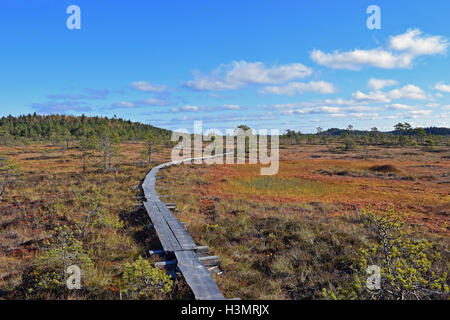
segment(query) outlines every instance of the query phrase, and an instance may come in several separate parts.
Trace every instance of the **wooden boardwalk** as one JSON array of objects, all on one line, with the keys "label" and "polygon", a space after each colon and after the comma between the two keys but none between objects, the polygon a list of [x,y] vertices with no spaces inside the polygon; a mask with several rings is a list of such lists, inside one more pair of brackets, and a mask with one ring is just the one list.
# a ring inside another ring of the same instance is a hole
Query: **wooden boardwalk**
[{"label": "wooden boardwalk", "polygon": [[165,163],[153,168],[147,175],[142,185],[146,200],[144,206],[152,222],[165,253],[168,254],[174,254],[177,262],[170,262],[170,264],[176,265],[184,277],[187,283],[193,291],[194,295],[197,300],[224,300],[225,298],[216,284],[208,270],[198,257],[196,253],[197,246],[189,234],[181,223],[172,213],[163,202],[160,201],[155,189],[155,183],[157,174],[160,169],[168,166],[193,160],[195,159],[186,159],[184,160]]}]

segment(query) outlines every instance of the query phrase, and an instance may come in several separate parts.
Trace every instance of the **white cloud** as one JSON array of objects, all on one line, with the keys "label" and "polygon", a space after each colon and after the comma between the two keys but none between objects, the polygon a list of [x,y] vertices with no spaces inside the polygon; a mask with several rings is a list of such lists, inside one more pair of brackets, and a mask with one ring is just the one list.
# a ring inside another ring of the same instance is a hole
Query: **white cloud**
[{"label": "white cloud", "polygon": [[332,53],[325,53],[320,50],[315,50],[311,53],[311,57],[316,63],[336,69],[342,69],[359,70],[365,66],[371,66],[385,69],[402,68],[409,67],[413,59],[409,56],[396,56],[391,52],[382,49],[362,50],[356,49],[352,51],[344,52],[335,51]]},{"label": "white cloud", "polygon": [[437,120],[437,122],[442,124],[442,126],[448,126],[448,122],[447,122],[446,118],[450,118],[450,112],[446,112],[448,113],[443,113],[439,115],[440,118],[444,118],[446,120],[439,121],[441,120]]},{"label": "white cloud", "polygon": [[358,113],[350,113],[349,116],[357,118],[361,120],[374,120],[378,118],[379,117],[378,113],[365,113],[362,112]]},{"label": "white cloud", "polygon": [[141,101],[138,102],[141,104],[142,104],[150,106],[165,106],[169,104],[170,104],[170,102],[165,100],[153,98],[151,98]]},{"label": "white cloud", "polygon": [[422,36],[423,32],[418,29],[409,29],[406,33],[396,36],[391,37],[390,42],[390,47],[395,50],[400,51],[405,51],[414,56],[427,55],[432,55],[442,53],[444,53],[449,45],[446,39],[441,36]]},{"label": "white cloud", "polygon": [[409,110],[415,108],[412,106],[401,104],[390,104],[392,105],[388,105],[387,104],[386,109],[397,110]]},{"label": "white cloud", "polygon": [[379,90],[389,86],[392,86],[398,84],[398,82],[394,80],[388,79],[379,79],[371,78],[368,83],[368,87],[373,90]]},{"label": "white cloud", "polygon": [[316,63],[336,69],[342,69],[359,70],[364,67],[374,67],[386,69],[403,68],[410,68],[415,58],[419,56],[441,54],[445,53],[449,44],[446,39],[441,36],[422,36],[422,32],[418,29],[412,29],[403,34],[395,36],[391,36],[388,48],[378,48],[367,50],[356,49],[344,52],[336,51],[329,53],[322,52],[321,50],[315,50],[311,53],[311,57]]},{"label": "white cloud", "polygon": [[294,114],[324,114],[328,113],[333,114],[338,114],[341,110],[341,109],[337,107],[321,106],[322,107],[308,108],[302,109],[284,110],[279,113],[284,114],[290,115]]},{"label": "white cloud", "polygon": [[232,82],[257,83],[261,84],[280,83],[296,79],[303,78],[312,74],[312,70],[302,64],[298,63],[289,64],[278,66],[274,66],[270,68],[265,67],[263,63],[260,62],[250,63],[243,61],[238,62],[234,62],[232,68],[227,73],[226,77],[227,81]]},{"label": "white cloud", "polygon": [[426,96],[423,90],[417,86],[413,85],[410,84],[405,86],[400,89],[396,89],[392,90],[387,93],[390,99],[409,99],[422,100],[426,99]]},{"label": "white cloud", "polygon": [[181,110],[186,111],[198,111],[199,109],[199,107],[197,106],[185,105],[187,106],[182,107]]},{"label": "white cloud", "polygon": [[139,91],[150,92],[163,92],[166,88],[166,86],[162,85],[158,85],[152,84],[146,81],[136,81],[138,82],[134,82],[131,84],[131,88],[132,88]]},{"label": "white cloud", "polygon": [[242,108],[238,105],[232,105],[226,104],[228,105],[223,105],[223,107],[224,109],[235,110],[241,109]]},{"label": "white cloud", "polygon": [[300,63],[296,63],[267,67],[261,62],[234,61],[229,64],[222,64],[209,75],[205,75],[198,72],[194,72],[194,79],[186,82],[185,86],[192,89],[199,90],[209,90],[214,91],[229,90],[233,90],[241,88],[249,84],[277,84],[297,79],[304,78],[312,74],[312,69]]},{"label": "white cloud", "polygon": [[441,109],[444,110],[450,110],[450,105],[444,105],[446,106],[442,106]]},{"label": "white cloud", "polygon": [[192,89],[203,91],[216,91],[231,90],[235,90],[240,88],[245,85],[241,83],[231,83],[221,79],[217,79],[215,75],[209,76],[203,75],[197,72],[194,72],[194,80],[186,81],[185,86]]},{"label": "white cloud", "polygon": [[406,118],[415,119],[421,118],[421,117],[430,115],[432,112],[432,110],[412,110],[400,115],[398,115]]},{"label": "white cloud", "polygon": [[[278,104],[270,106],[276,109],[292,109],[302,107],[312,107],[318,104],[315,102],[300,102],[298,103],[279,104]],[[266,106],[261,106],[264,107],[268,107]]]},{"label": "white cloud", "polygon": [[131,102],[123,101],[119,101],[121,102],[118,102],[114,104],[113,103],[113,107],[118,108],[131,108],[135,107],[135,104]]},{"label": "white cloud", "polygon": [[342,113],[337,113],[329,115],[333,118],[341,118],[346,116],[346,114]]},{"label": "white cloud", "polygon": [[[383,91],[379,90],[366,93],[358,91],[353,94],[351,99],[335,98],[337,99],[321,99],[309,101],[301,101],[296,103],[292,103],[268,105],[263,105],[258,107],[265,108],[271,108],[275,110],[279,110],[280,114],[294,115],[295,114],[303,114],[326,113],[333,117],[342,117],[343,114],[357,118],[372,119],[380,119],[380,116],[375,112],[385,110],[413,110],[418,107],[400,103],[394,103],[393,100],[407,99],[412,100],[425,100],[428,98],[425,92],[420,87],[410,84],[388,91]],[[435,103],[428,103],[425,105],[427,108],[435,105]]]},{"label": "white cloud", "polygon": [[382,103],[387,103],[391,101],[391,100],[387,95],[386,93],[381,91],[371,92],[367,93],[367,94],[360,91],[355,92],[351,95],[358,101],[366,103],[375,103],[379,102]]},{"label": "white cloud", "polygon": [[299,93],[302,94],[306,92],[315,92],[319,93],[326,94],[334,93],[336,90],[333,84],[323,81],[311,81],[307,83],[297,82],[292,82],[286,85],[282,86],[274,86],[266,87],[261,90],[262,93],[270,94],[285,95],[293,96]]},{"label": "white cloud", "polygon": [[186,105],[180,108],[172,108],[171,111],[174,112],[178,112],[182,111],[189,112],[195,112],[200,110],[201,109],[197,106]]},{"label": "white cloud", "polygon": [[442,83],[437,83],[439,84],[436,84],[433,88],[436,90],[448,93],[450,93],[450,85]]},{"label": "white cloud", "polygon": [[349,106],[353,106],[358,105],[361,103],[352,99],[350,100],[339,98],[335,99],[326,99],[321,102],[322,103],[330,105]]},{"label": "white cloud", "polygon": [[394,89],[388,92],[378,91],[370,92],[366,94],[360,91],[358,91],[352,94],[353,98],[358,101],[368,103],[388,103],[396,99],[403,99],[424,100],[427,98],[423,90],[417,86],[409,84],[399,89]]},{"label": "white cloud", "polygon": [[378,108],[370,106],[350,106],[352,107],[348,107],[344,110],[349,111],[359,112],[368,111],[373,111],[378,109]]}]

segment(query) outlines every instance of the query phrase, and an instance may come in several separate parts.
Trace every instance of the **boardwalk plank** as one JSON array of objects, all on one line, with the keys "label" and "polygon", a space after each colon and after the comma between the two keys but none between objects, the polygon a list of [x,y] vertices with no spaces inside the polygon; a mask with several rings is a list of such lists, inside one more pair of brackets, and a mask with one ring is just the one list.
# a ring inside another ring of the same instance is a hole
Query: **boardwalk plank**
[{"label": "boardwalk plank", "polygon": [[162,202],[155,202],[170,228],[173,233],[181,246],[183,250],[193,250],[197,247],[195,243],[192,238],[184,227],[181,223]]},{"label": "boardwalk plank", "polygon": [[195,251],[198,248],[192,238],[186,230],[183,225],[172,213],[163,202],[160,201],[155,189],[155,183],[157,174],[159,169],[183,162],[193,160],[191,159],[185,159],[187,160],[165,163],[153,168],[147,175],[142,185],[146,201],[144,205],[150,217],[162,245],[165,251],[174,252],[177,259],[177,265],[194,294],[196,299],[201,300],[224,300],[224,297],[214,281],[210,273],[198,258]]},{"label": "boardwalk plank", "polygon": [[177,260],[177,265],[184,277],[187,283],[191,288],[197,300],[223,300],[225,299],[223,295],[209,272],[199,260],[193,251],[177,251],[175,253]]},{"label": "boardwalk plank", "polygon": [[144,202],[144,205],[155,228],[156,232],[163,247],[166,252],[171,252],[182,249],[181,247],[167,223],[160,213],[160,212],[155,203],[156,202]]}]

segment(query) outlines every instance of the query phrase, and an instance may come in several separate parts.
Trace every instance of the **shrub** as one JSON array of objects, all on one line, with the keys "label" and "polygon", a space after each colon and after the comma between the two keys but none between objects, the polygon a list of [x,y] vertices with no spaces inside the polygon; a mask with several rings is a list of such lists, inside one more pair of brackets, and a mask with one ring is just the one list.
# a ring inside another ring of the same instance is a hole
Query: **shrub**
[{"label": "shrub", "polygon": [[5,193],[8,186],[15,183],[19,177],[20,175],[20,171],[18,166],[14,163],[9,160],[5,157],[0,157],[0,199],[3,199],[2,198]]},{"label": "shrub", "polygon": [[[425,239],[413,240],[407,238],[403,229],[404,224],[393,210],[388,214],[376,215],[368,209],[363,212],[368,229],[374,234],[377,243],[368,248],[361,248],[358,263],[354,266],[355,278],[351,289],[343,293],[342,297],[360,299],[393,300],[410,300],[437,299],[446,297],[449,291],[447,275],[439,266],[441,257],[438,249]],[[379,286],[369,286],[370,274],[368,274],[369,266],[377,266],[380,271]],[[330,293],[331,298],[336,298],[336,294]]]},{"label": "shrub", "polygon": [[29,271],[27,275],[28,280],[23,282],[27,295],[33,296],[37,296],[42,292],[51,292],[55,294],[60,294],[66,289],[67,268],[72,265],[78,265],[83,271],[83,275],[88,274],[88,270],[94,265],[89,255],[88,251],[84,249],[82,242],[76,239],[74,233],[66,226],[58,226],[51,232],[52,236],[46,243],[46,246],[35,260],[35,265]]},{"label": "shrub", "polygon": [[342,148],[343,149],[347,151],[351,151],[356,149],[356,145],[355,141],[351,138],[350,137],[346,137],[344,140],[344,144]]},{"label": "shrub", "polygon": [[431,138],[429,138],[425,140],[425,146],[428,148],[426,149],[433,150],[435,146],[435,141]]},{"label": "shrub", "polygon": [[149,261],[140,257],[132,263],[128,263],[125,265],[125,269],[122,276],[122,288],[121,292],[125,294],[128,298],[135,299],[152,299],[165,296],[172,291],[172,281],[169,275],[167,275],[164,271],[152,266]]}]

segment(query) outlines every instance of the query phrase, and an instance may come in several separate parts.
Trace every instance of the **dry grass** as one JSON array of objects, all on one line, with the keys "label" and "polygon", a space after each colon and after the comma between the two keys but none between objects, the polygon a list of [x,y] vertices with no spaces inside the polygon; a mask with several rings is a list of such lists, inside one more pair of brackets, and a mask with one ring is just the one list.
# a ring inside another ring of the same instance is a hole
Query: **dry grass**
[{"label": "dry grass", "polygon": [[[23,298],[19,290],[22,285],[22,278],[39,254],[45,240],[49,238],[49,232],[58,224],[66,225],[73,229],[82,224],[94,200],[107,212],[108,222],[91,230],[83,241],[85,247],[90,253],[95,265],[89,279],[83,279],[88,290],[81,296],[75,296],[71,298],[110,299],[118,299],[118,278],[125,263],[131,261],[139,255],[146,255],[147,250],[157,243],[156,236],[145,227],[150,223],[145,213],[136,211],[134,196],[139,192],[131,189],[140,183],[150,167],[139,159],[140,151],[146,147],[141,144],[121,144],[121,155],[114,159],[114,170],[102,172],[100,156],[91,158],[89,171],[82,173],[81,155],[75,147],[66,151],[64,159],[58,150],[46,145],[33,145],[26,147],[0,147],[0,152],[19,164],[23,174],[21,180],[9,188],[3,200],[0,201],[0,298]],[[157,162],[167,161],[169,149],[154,157]],[[102,196],[96,197],[97,189]],[[46,298],[60,298],[50,295]]]},{"label": "dry grass", "polygon": [[[259,176],[259,166],[239,165],[217,166],[182,165],[163,170],[157,184],[160,194],[170,195],[168,201],[177,204],[178,218],[188,224],[188,229],[196,242],[211,247],[211,253],[222,257],[224,274],[214,277],[227,297],[279,299],[320,299],[320,289],[346,286],[352,274],[350,268],[357,248],[370,241],[361,223],[360,210],[370,204],[374,209],[387,210],[394,207],[406,217],[411,232],[431,238],[448,246],[449,232],[449,192],[450,162],[448,152],[426,153],[416,149],[372,148],[366,160],[357,152],[330,153],[325,146],[288,146],[281,150],[280,172],[275,176]],[[117,281],[124,264],[151,249],[156,249],[159,244],[154,234],[144,227],[149,223],[144,213],[135,210],[133,197],[140,192],[132,190],[150,169],[139,159],[139,154],[146,146],[138,143],[121,144],[121,156],[114,160],[114,170],[105,173],[100,169],[101,157],[91,158],[89,171],[83,175],[81,168],[81,155],[75,147],[67,150],[63,159],[59,151],[51,146],[33,145],[26,147],[0,147],[0,152],[19,164],[24,174],[22,181],[10,188],[0,204],[0,298],[14,298],[25,270],[32,264],[50,230],[58,223],[74,225],[80,222],[86,214],[90,202],[82,199],[82,195],[93,194],[98,187],[104,195],[100,202],[113,218],[124,222],[121,228],[102,227],[90,233],[86,245],[92,252],[96,271],[89,281],[90,290],[84,297],[95,299],[118,299]],[[199,202],[206,198],[213,199],[217,215],[214,221],[200,213]],[[154,156],[157,163],[168,161],[170,149]],[[188,297],[190,292],[181,284],[178,297]]]},{"label": "dry grass", "polygon": [[[260,176],[258,166],[241,165],[211,166],[182,165],[163,170],[159,186],[159,193],[169,195],[169,201],[177,204],[179,220],[187,222],[190,232],[196,241],[211,248],[212,254],[222,257],[224,274],[215,278],[226,296],[259,299],[320,299],[322,288],[347,287],[352,276],[351,265],[356,256],[357,249],[371,241],[361,221],[360,209],[370,206],[375,210],[385,211],[394,208],[405,217],[412,235],[426,237],[440,243],[447,249],[449,242],[449,190],[444,182],[448,181],[449,161],[433,154],[425,156],[419,151],[404,149],[379,149],[376,158],[361,159],[353,152],[334,154],[320,146],[306,147],[293,146],[282,149],[279,173],[275,176]],[[205,198],[214,199],[218,217],[212,224],[199,212],[199,202]],[[430,175],[436,176],[435,180],[422,178]],[[448,264],[448,254],[443,254]]]}]

